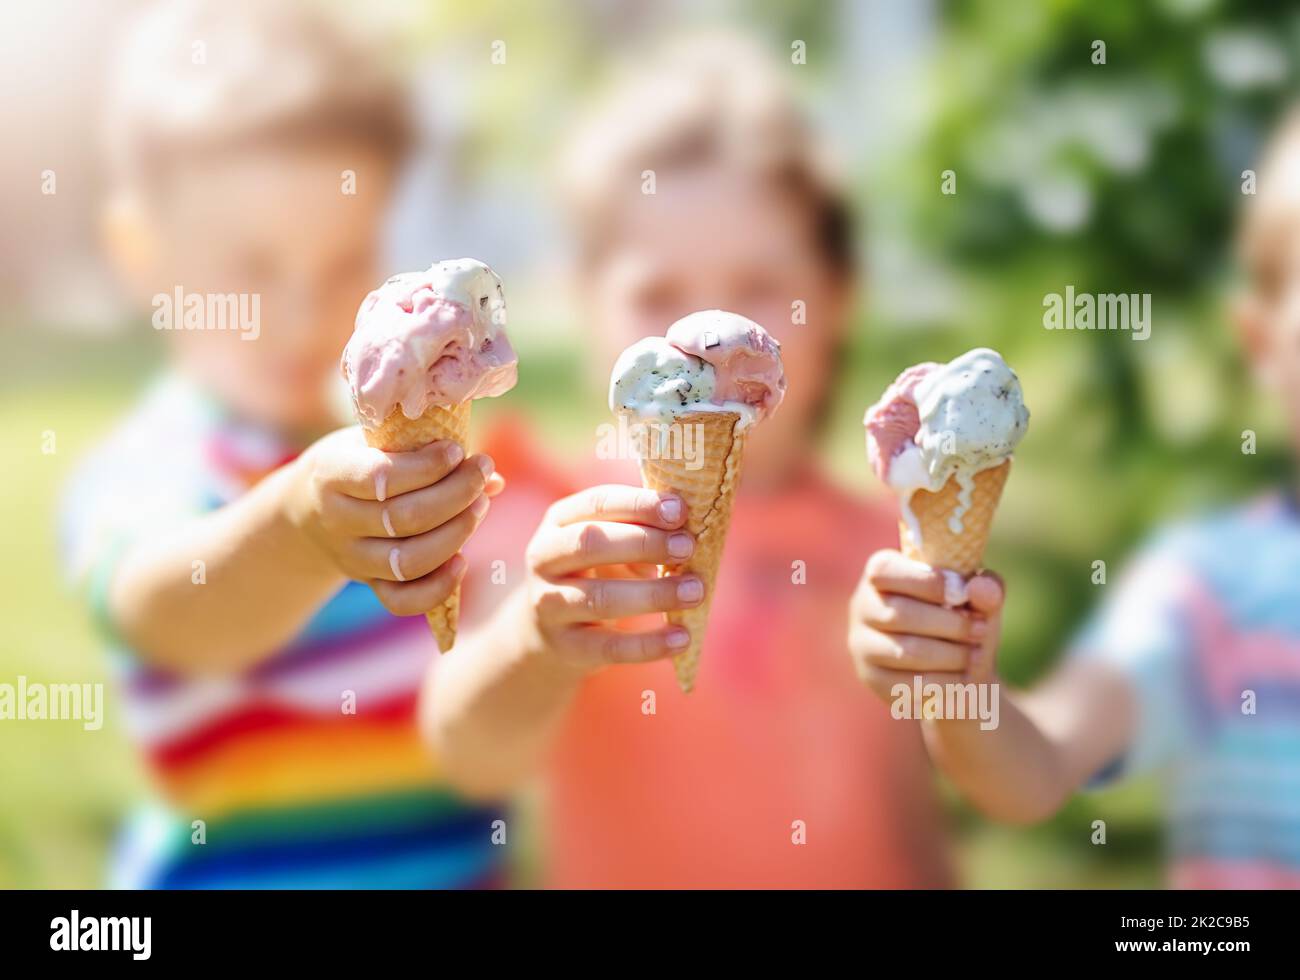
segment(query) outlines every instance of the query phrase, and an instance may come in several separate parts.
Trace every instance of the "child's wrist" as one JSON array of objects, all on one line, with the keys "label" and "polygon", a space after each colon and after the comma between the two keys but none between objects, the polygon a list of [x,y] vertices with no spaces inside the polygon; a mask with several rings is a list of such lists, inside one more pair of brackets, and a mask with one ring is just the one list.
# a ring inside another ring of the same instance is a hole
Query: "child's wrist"
[{"label": "child's wrist", "polygon": [[941,717],[923,718],[920,723],[923,739],[933,754],[936,750],[943,754],[944,747],[958,747],[992,734],[997,723],[998,713],[994,713],[990,716],[980,711],[977,700],[976,715],[969,717]]}]

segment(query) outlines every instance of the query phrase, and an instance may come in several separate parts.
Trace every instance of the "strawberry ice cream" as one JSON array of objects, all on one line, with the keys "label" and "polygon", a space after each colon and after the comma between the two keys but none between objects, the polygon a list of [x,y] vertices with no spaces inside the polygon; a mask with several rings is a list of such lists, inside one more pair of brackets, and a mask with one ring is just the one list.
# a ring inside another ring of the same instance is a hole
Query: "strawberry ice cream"
[{"label": "strawberry ice cream", "polygon": [[397,408],[409,419],[419,419],[430,406],[452,406],[475,398],[499,396],[512,388],[517,382],[517,358],[504,331],[506,307],[501,279],[487,265],[471,258],[438,262],[425,271],[395,275],[365,298],[357,313],[354,333],[344,352],[341,367],[350,388],[358,417],[367,428],[378,427]]},{"label": "strawberry ice cream", "polygon": [[870,464],[881,481],[889,484],[889,470],[894,457],[912,442],[920,426],[919,410],[914,397],[915,388],[921,380],[939,365],[932,362],[925,362],[908,368],[888,387],[878,402],[869,409],[864,420],[867,430],[867,451]]},{"label": "strawberry ice cream", "polygon": [[718,403],[739,402],[755,407],[757,421],[774,412],[783,398],[786,386],[780,355],[780,346],[762,326],[741,316],[719,310],[694,312],[668,327],[665,339],[680,350],[698,357],[712,366],[715,374],[713,399]]}]

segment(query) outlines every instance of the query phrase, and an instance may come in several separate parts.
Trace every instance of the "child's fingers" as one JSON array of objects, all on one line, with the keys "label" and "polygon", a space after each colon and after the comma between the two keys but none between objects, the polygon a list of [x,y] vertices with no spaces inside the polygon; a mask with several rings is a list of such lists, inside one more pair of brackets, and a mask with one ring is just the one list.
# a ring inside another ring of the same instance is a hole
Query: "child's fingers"
[{"label": "child's fingers", "polygon": [[983,571],[968,582],[966,586],[969,605],[975,610],[989,617],[1000,612],[1005,600],[1005,586],[1000,576],[993,572]]},{"label": "child's fingers", "polygon": [[340,494],[333,499],[340,512],[340,525],[344,531],[358,537],[381,537],[404,538],[424,533],[441,525],[463,511],[485,493],[487,481],[480,461],[487,457],[475,456],[465,461],[435,484],[390,497],[384,501],[360,500]]},{"label": "child's fingers", "polygon": [[552,623],[588,623],[693,607],[704,599],[704,585],[696,575],[649,580],[627,579],[572,579],[551,585],[537,599],[538,612]]},{"label": "child's fingers", "polygon": [[940,571],[922,562],[911,559],[894,550],[882,550],[873,554],[867,562],[865,577],[878,592],[904,595],[936,604],[942,604],[944,597],[944,580]]},{"label": "child's fingers", "polygon": [[384,499],[388,500],[438,483],[454,471],[465,469],[472,474],[474,470],[478,471],[478,488],[480,492],[495,468],[494,461],[488,455],[478,454],[465,459],[462,451],[460,457],[465,463],[450,463],[460,448],[449,442],[447,448],[426,457],[423,450],[408,454],[388,454],[394,461],[387,483]]},{"label": "child's fingers", "polygon": [[870,626],[885,633],[910,634],[960,642],[975,642],[982,638],[983,623],[958,610],[899,595],[883,595],[867,589],[861,603],[863,619]]},{"label": "child's fingers", "polygon": [[413,581],[424,576],[440,566],[461,549],[488,511],[490,501],[482,494],[473,504],[443,524],[422,534],[398,540],[371,538],[359,539],[356,543],[357,560],[362,570],[361,578],[401,582]]},{"label": "child's fingers", "polygon": [[610,484],[593,487],[557,501],[548,511],[548,521],[554,524],[565,525],[587,521],[607,521],[636,523],[670,530],[681,526],[685,519],[685,504],[678,496],[625,485]]},{"label": "child's fingers", "polygon": [[857,629],[867,631],[853,638],[854,645],[866,660],[886,669],[920,672],[960,672],[965,670],[971,654],[970,647],[949,641],[907,634],[885,634],[860,624]]},{"label": "child's fingers", "polygon": [[388,453],[368,447],[359,447],[345,454],[333,455],[318,462],[320,476],[328,488],[357,499],[384,501],[410,491],[436,483],[458,466],[465,457],[461,447],[449,441],[440,440],[418,450],[404,453]]},{"label": "child's fingers", "polygon": [[490,497],[495,497],[505,489],[506,483],[504,477],[494,471],[487,480],[485,485],[484,492]]},{"label": "child's fingers", "polygon": [[528,559],[532,568],[541,575],[550,577],[570,574],[592,568],[624,563],[669,564],[687,559],[694,552],[694,538],[684,531],[667,531],[636,524],[594,521],[548,528],[533,541],[529,549]]},{"label": "child's fingers", "polygon": [[677,655],[689,645],[689,632],[681,626],[664,626],[648,632],[632,632],[593,626],[570,626],[562,631],[557,641],[565,650],[571,660],[585,667],[594,667],[611,664],[641,663]]},{"label": "child's fingers", "polygon": [[438,606],[458,587],[466,572],[468,566],[464,557],[458,553],[434,571],[416,580],[402,583],[376,579],[368,583],[384,606],[395,615],[406,616],[422,614]]}]

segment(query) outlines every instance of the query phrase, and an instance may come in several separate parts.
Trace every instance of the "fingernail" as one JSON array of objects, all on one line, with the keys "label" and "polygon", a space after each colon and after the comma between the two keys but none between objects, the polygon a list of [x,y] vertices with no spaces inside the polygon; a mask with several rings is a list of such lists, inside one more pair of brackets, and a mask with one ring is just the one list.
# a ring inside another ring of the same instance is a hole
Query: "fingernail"
[{"label": "fingernail", "polygon": [[446,457],[449,465],[453,467],[458,465],[464,458],[464,450],[458,443],[451,443],[446,450]]},{"label": "fingernail", "polygon": [[478,456],[478,465],[485,480],[491,476],[495,469],[495,464],[491,457],[484,455]]},{"label": "fingernail", "polygon": [[400,569],[399,558],[400,560],[400,550],[395,547],[390,550],[389,557],[390,568],[394,575],[397,581],[402,582],[406,581]]},{"label": "fingernail", "polygon": [[477,519],[482,519],[488,510],[490,505],[489,498],[485,495],[480,495],[471,505],[469,509],[472,515]]},{"label": "fingernail", "polygon": [[375,481],[376,501],[383,502],[386,498],[387,475],[386,471],[378,471],[375,476]]},{"label": "fingernail", "polygon": [[454,578],[459,578],[464,575],[468,567],[467,561],[462,554],[458,553],[448,560],[447,567],[449,574]]},{"label": "fingernail", "polygon": [[680,520],[682,516],[682,502],[674,497],[660,501],[659,510],[662,518],[666,521],[671,523]]},{"label": "fingernail", "polygon": [[670,536],[667,542],[667,550],[670,556],[680,558],[688,557],[693,552],[693,540],[688,534],[678,533]]},{"label": "fingernail", "polygon": [[386,532],[389,537],[396,537],[395,529],[391,521],[388,508],[384,507],[381,512],[382,523]]},{"label": "fingernail", "polygon": [[696,602],[702,599],[704,594],[704,588],[702,582],[697,579],[688,579],[683,581],[677,586],[676,593],[679,600],[683,602]]},{"label": "fingernail", "polygon": [[689,643],[689,633],[683,629],[676,629],[669,632],[666,638],[667,645],[671,648],[678,649],[686,647]]}]

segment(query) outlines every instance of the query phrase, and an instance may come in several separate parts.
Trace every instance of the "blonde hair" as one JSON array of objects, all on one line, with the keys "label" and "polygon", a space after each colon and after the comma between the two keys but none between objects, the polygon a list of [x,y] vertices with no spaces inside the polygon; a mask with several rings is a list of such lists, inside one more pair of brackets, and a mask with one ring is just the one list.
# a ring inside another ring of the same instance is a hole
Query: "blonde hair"
[{"label": "blonde hair", "polygon": [[758,174],[805,202],[811,208],[818,247],[836,272],[850,274],[855,263],[851,209],[828,153],[774,63],[750,43],[729,35],[700,35],[662,47],[643,62],[627,67],[605,98],[580,122],[561,156],[559,169],[560,191],[577,227],[580,254],[589,262],[606,240],[620,200],[641,190],[642,174],[719,163]]},{"label": "blonde hair", "polygon": [[178,158],[251,142],[349,138],[374,147],[395,163],[405,155],[412,137],[405,89],[369,47],[350,36],[316,5],[299,0],[165,0],[148,5],[127,29],[110,76],[106,117],[108,154],[115,176],[122,181],[149,184]]},{"label": "blonde hair", "polygon": [[1283,239],[1300,227],[1300,103],[1291,108],[1270,139],[1256,173],[1256,193],[1248,198],[1241,221],[1238,242],[1239,255],[1251,287],[1266,296],[1274,296],[1283,276]]}]

